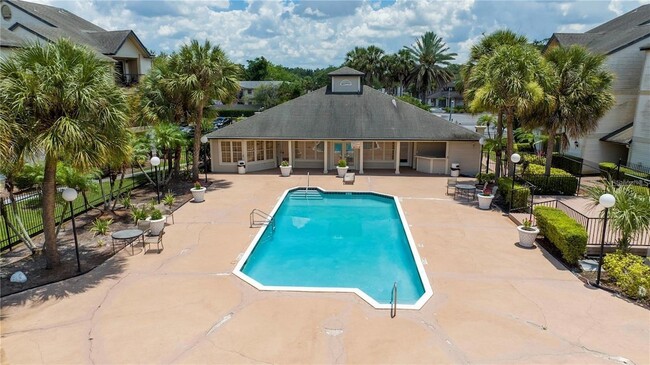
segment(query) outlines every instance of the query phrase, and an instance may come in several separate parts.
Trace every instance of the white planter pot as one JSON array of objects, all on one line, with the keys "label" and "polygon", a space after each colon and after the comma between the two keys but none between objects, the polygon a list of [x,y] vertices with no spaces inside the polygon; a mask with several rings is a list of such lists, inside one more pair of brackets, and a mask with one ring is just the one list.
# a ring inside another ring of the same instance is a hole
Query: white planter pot
[{"label": "white planter pot", "polygon": [[147,220],[150,224],[149,228],[152,235],[159,235],[160,233],[164,228],[165,223],[166,219],[166,216],[163,216],[161,219],[157,220],[152,220],[150,216]]},{"label": "white planter pot", "polygon": [[292,167],[293,166],[280,166],[281,174],[281,176],[286,177],[290,176],[291,171]]},{"label": "white planter pot", "polygon": [[150,229],[150,221],[147,219],[143,220],[139,220],[137,224],[137,228],[143,231],[146,231]]},{"label": "white planter pot", "polygon": [[491,205],[491,203],[494,197],[494,195],[487,195],[477,194],[479,204],[479,208],[483,210],[489,210]]},{"label": "white planter pot", "polygon": [[522,226],[518,226],[517,229],[519,233],[519,244],[523,247],[533,247],[533,243],[534,243],[540,231],[537,227],[531,227],[530,230],[525,230]]},{"label": "white planter pot", "polygon": [[344,176],[347,172],[349,167],[338,167],[337,165],[337,176],[340,177],[344,177]]},{"label": "white planter pot", "polygon": [[207,188],[203,187],[199,189],[192,188],[190,189],[193,196],[194,202],[202,202],[206,199],[204,197],[206,189]]}]

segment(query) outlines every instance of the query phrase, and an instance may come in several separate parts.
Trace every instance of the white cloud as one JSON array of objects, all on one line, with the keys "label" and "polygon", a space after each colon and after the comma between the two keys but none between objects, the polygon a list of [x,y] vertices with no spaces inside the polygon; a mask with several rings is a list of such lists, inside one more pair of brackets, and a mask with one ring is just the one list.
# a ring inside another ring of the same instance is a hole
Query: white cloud
[{"label": "white cloud", "polygon": [[163,37],[172,35],[176,33],[177,31],[175,27],[168,25],[161,25],[158,29],[157,33],[159,34],[157,35],[163,36]]}]

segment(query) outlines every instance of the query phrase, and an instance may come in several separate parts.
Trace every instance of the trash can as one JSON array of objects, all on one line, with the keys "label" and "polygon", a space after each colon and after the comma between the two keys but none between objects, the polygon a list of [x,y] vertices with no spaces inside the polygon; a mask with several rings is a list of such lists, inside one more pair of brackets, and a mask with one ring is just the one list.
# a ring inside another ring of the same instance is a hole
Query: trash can
[{"label": "trash can", "polygon": [[460,172],[460,164],[458,163],[452,163],[451,166],[450,171],[451,169],[451,177],[458,177]]},{"label": "trash can", "polygon": [[245,161],[243,160],[239,160],[237,164],[238,169],[238,173],[241,174],[245,174],[246,172],[246,168]]}]

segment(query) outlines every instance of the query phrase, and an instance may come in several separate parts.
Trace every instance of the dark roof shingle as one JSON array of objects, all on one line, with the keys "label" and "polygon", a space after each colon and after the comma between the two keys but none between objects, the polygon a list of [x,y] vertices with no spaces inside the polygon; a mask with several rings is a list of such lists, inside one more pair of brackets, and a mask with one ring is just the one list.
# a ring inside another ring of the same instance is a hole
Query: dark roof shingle
[{"label": "dark roof shingle", "polygon": [[468,140],[475,141],[479,139],[480,135],[400,100],[364,85],[363,94],[342,94],[330,93],[327,86],[264,111],[232,125],[208,134],[209,138],[227,139],[318,140],[412,140],[429,141]]},{"label": "dark roof shingle", "polygon": [[349,67],[343,67],[329,73],[328,72],[328,76],[362,76],[366,75],[364,73]]}]

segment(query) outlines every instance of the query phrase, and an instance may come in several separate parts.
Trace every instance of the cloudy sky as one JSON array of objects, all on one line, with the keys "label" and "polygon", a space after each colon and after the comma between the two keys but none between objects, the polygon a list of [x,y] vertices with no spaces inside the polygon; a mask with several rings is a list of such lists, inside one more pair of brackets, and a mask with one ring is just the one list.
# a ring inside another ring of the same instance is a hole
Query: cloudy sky
[{"label": "cloudy sky", "polygon": [[322,1],[288,0],[241,1],[229,0],[214,1],[184,0],[165,1],[157,0],[32,0],[66,9],[108,30],[133,29],[147,47],[156,52],[171,52],[190,39],[208,39],[220,45],[235,62],[243,63],[247,60],[262,56],[281,65],[313,68],[341,64],[347,52],[355,46],[377,45],[389,53],[395,52],[427,31],[434,31],[446,41],[452,52],[458,53],[457,62],[464,62],[471,46],[485,34],[507,27],[536,41],[547,38],[554,32],[582,32],[650,1],[646,0],[551,1],[505,1],[471,0],[440,1],[426,0],[326,0]]}]

